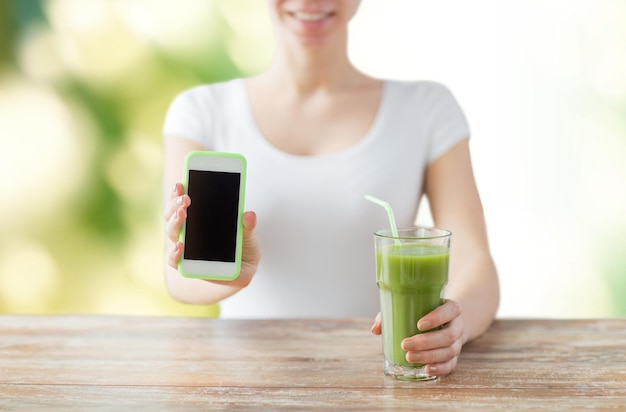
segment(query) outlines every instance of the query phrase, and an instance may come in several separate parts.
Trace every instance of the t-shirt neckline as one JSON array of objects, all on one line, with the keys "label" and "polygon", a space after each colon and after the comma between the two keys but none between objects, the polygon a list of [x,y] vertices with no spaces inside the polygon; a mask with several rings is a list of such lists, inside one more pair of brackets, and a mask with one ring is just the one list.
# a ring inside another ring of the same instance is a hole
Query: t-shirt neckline
[{"label": "t-shirt neckline", "polygon": [[246,118],[246,124],[250,125],[250,132],[254,137],[267,152],[276,157],[288,160],[313,162],[314,161],[340,159],[354,155],[368,146],[375,140],[384,118],[389,104],[389,97],[390,81],[383,80],[382,93],[374,119],[370,127],[363,137],[358,142],[347,148],[335,153],[320,155],[297,155],[282,150],[273,145],[260,130],[255,119],[247,91],[244,79],[238,79],[236,83],[242,100],[244,109],[243,114]]}]

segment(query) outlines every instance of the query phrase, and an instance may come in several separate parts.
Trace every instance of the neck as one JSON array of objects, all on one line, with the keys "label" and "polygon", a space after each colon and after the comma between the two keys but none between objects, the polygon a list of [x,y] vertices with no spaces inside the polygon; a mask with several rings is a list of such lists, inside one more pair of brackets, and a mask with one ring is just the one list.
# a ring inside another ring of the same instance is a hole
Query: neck
[{"label": "neck", "polygon": [[314,93],[318,91],[334,91],[351,86],[353,82],[361,80],[363,76],[349,61],[347,53],[347,34],[343,33],[342,38],[335,41],[328,41],[324,44],[315,44],[313,40],[306,44],[300,39],[285,39],[277,45],[273,61],[268,70],[260,76],[269,81],[280,83],[281,87],[290,89],[298,95],[305,95]]}]

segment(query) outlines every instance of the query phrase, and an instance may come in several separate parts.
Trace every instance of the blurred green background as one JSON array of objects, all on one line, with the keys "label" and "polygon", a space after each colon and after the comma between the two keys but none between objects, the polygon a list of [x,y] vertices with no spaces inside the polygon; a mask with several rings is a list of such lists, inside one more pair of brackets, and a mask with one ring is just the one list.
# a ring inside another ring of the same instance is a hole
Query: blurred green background
[{"label": "blurred green background", "polygon": [[[175,303],[166,292],[163,279],[163,242],[161,208],[162,147],[161,126],[168,106],[178,92],[193,86],[256,73],[268,65],[272,52],[271,30],[264,0],[0,0],[0,313],[93,313],[213,316],[218,308]],[[473,136],[471,148],[486,215],[492,249],[500,271],[502,290],[501,316],[582,317],[626,316],[626,21],[626,2],[620,0],[449,0],[364,0],[351,28],[350,55],[357,66],[374,76],[441,81],[452,89],[468,116]]]},{"label": "blurred green background", "polygon": [[263,1],[203,1],[1,0],[0,5],[0,163],[0,313],[126,313],[204,315],[215,313],[215,307],[190,306],[174,303],[165,290],[163,279],[161,196],[161,128],[167,107],[177,93],[198,83],[218,81],[259,71],[269,60],[271,43],[268,23],[264,18]]}]

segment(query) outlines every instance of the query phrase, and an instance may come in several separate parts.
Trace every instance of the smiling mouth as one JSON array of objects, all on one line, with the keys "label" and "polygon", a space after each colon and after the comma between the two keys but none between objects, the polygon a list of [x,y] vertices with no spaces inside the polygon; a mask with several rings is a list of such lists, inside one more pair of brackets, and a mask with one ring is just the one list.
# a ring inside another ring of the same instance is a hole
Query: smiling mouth
[{"label": "smiling mouth", "polygon": [[325,19],[332,16],[334,13],[320,13],[298,12],[291,12],[290,15],[298,20],[305,22],[317,22]]}]

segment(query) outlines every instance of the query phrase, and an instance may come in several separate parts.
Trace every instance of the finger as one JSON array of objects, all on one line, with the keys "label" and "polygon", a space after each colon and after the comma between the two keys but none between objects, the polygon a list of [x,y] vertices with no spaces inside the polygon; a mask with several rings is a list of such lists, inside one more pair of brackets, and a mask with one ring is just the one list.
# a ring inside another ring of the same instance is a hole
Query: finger
[{"label": "finger", "polygon": [[433,376],[444,376],[452,373],[456,366],[457,365],[458,357],[456,357],[446,362],[434,364],[430,364],[426,366],[426,374]]},{"label": "finger", "polygon": [[186,207],[190,206],[191,200],[188,195],[184,194],[184,189],[182,183],[176,183],[170,193],[169,201],[168,201],[163,214],[165,220],[167,221],[175,211],[177,207],[183,206]]},{"label": "finger", "polygon": [[261,256],[259,244],[259,241],[254,231],[257,223],[257,217],[255,212],[251,211],[244,212],[243,221],[243,265],[248,268],[256,272],[256,266],[257,266]]},{"label": "finger", "polygon": [[183,186],[180,182],[176,182],[170,194],[170,198],[173,198],[182,195],[184,192],[184,188]]},{"label": "finger", "polygon": [[248,212],[245,212],[243,217],[244,235],[248,234],[254,230],[256,226],[257,221],[257,217],[255,212],[251,211],[246,211]]},{"label": "finger", "polygon": [[166,235],[172,242],[177,243],[182,226],[182,225],[187,215],[186,210],[181,207],[177,209],[175,213],[171,216],[166,225]]},{"label": "finger", "polygon": [[401,345],[403,350],[408,351],[425,351],[439,348],[443,348],[451,346],[457,341],[461,342],[461,338],[464,330],[463,324],[459,318],[455,318],[444,328],[439,330],[423,333],[410,337],[404,339]]},{"label": "finger", "polygon": [[182,208],[187,209],[191,203],[191,198],[185,194],[171,199],[166,206],[166,209],[163,216],[166,221],[168,221],[178,208]]},{"label": "finger", "polygon": [[406,360],[411,363],[430,364],[444,363],[456,357],[460,354],[462,345],[459,339],[451,344],[450,346],[423,351],[408,351],[406,354]]},{"label": "finger", "polygon": [[417,326],[420,331],[426,331],[443,325],[450,322],[461,314],[461,310],[460,306],[456,301],[450,300],[446,300],[443,304],[427,314],[419,320]]},{"label": "finger", "polygon": [[181,242],[177,242],[174,247],[174,249],[169,252],[168,257],[168,265],[174,268],[177,269],[178,263],[182,255],[183,249],[183,243]]},{"label": "finger", "polygon": [[371,328],[371,332],[375,335],[380,335],[382,332],[382,326],[381,313],[379,312],[376,316],[374,323]]}]

